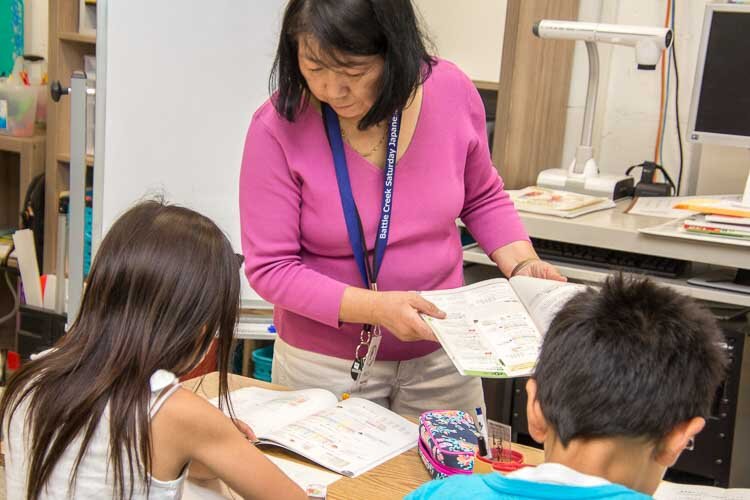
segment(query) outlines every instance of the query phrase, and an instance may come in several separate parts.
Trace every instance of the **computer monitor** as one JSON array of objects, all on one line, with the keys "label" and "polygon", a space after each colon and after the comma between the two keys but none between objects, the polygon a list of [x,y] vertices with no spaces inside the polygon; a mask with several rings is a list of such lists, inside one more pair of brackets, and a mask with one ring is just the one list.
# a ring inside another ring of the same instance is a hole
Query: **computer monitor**
[{"label": "computer monitor", "polygon": [[[750,149],[750,5],[726,4],[707,4],[698,55],[688,127],[688,139],[694,142],[718,144]],[[750,206],[750,173],[743,195],[742,205]]]}]

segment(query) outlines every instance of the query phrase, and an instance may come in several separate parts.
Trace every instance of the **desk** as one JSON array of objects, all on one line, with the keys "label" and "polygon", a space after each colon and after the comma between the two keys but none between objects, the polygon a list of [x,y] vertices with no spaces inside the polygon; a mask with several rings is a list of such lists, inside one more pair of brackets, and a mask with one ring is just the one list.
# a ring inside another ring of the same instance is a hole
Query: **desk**
[{"label": "desk", "polygon": [[[597,212],[571,219],[521,212],[519,214],[530,236],[543,239],[684,260],[696,263],[750,269],[750,253],[747,248],[726,244],[657,237],[640,233],[639,229],[650,227],[665,223],[668,219],[650,216],[632,215],[624,213],[632,200],[618,200],[616,208]],[[690,285],[683,279],[654,278],[658,281],[696,299],[736,305],[750,306],[750,295]],[[569,278],[589,282],[599,282],[604,280],[611,272],[591,266],[552,262]],[[496,266],[478,247],[464,251],[464,261]]]},{"label": "desk", "polygon": [[[355,479],[343,477],[328,487],[328,499],[399,499],[422,484],[431,480],[415,449],[413,448]],[[218,391],[218,372],[213,372],[203,377],[187,381],[182,385],[207,398],[217,397]],[[284,387],[230,374],[229,379],[230,391],[245,387],[253,386],[284,391]],[[543,462],[543,452],[534,448],[518,445],[513,446],[524,454],[529,464],[537,465]],[[313,465],[280,448],[275,448],[268,451],[269,454],[309,465]]]}]

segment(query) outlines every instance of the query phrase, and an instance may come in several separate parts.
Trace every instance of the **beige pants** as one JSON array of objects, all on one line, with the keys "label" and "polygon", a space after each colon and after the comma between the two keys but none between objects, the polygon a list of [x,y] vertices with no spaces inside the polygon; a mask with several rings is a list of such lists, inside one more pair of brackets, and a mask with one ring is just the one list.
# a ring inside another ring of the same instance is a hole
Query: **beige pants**
[{"label": "beige pants", "polygon": [[[472,413],[477,406],[485,410],[481,378],[461,376],[442,348],[433,353],[416,359],[404,361],[374,361],[366,387],[351,395],[368,399],[403,415],[418,415],[424,411],[442,409],[460,409]],[[352,361],[324,355],[296,348],[277,338],[275,342],[272,370],[272,378],[274,383],[298,389],[320,387],[330,391],[340,398],[343,393],[351,393],[353,386],[350,372]]]}]

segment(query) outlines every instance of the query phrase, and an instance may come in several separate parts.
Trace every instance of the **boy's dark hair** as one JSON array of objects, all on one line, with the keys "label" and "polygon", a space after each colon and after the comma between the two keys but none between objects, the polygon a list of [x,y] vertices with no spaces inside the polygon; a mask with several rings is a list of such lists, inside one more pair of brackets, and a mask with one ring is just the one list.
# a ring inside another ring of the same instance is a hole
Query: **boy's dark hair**
[{"label": "boy's dark hair", "polygon": [[320,44],[323,56],[336,66],[347,67],[347,62],[336,55],[368,56],[381,55],[384,61],[379,94],[372,107],[359,123],[359,127],[363,129],[387,119],[397,110],[406,106],[415,89],[429,77],[434,60],[427,52],[424,41],[411,0],[290,0],[286,8],[282,23],[279,42],[269,82],[270,92],[279,91],[273,101],[277,112],[291,122],[307,102],[310,91],[298,65],[298,35],[311,34]]},{"label": "boy's dark hair", "polygon": [[607,279],[600,291],[588,289],[573,297],[556,315],[544,340],[534,377],[538,387],[537,397],[545,417],[554,428],[564,446],[576,438],[615,437],[643,437],[657,441],[680,423],[697,416],[707,416],[717,387],[725,373],[727,360],[721,345],[723,337],[712,314],[693,300],[643,278],[627,279],[620,276]]}]

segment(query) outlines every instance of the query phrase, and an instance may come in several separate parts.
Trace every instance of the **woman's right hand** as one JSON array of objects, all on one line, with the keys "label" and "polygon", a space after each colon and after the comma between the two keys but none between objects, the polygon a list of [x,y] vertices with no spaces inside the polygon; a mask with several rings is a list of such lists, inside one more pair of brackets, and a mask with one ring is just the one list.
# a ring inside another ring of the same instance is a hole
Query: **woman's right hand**
[{"label": "woman's right hand", "polygon": [[440,319],[444,319],[447,315],[433,304],[415,292],[409,292],[388,291],[374,293],[373,307],[372,309],[373,323],[387,329],[400,340],[406,342],[425,340],[437,341],[432,331],[421,317],[420,313]]}]

